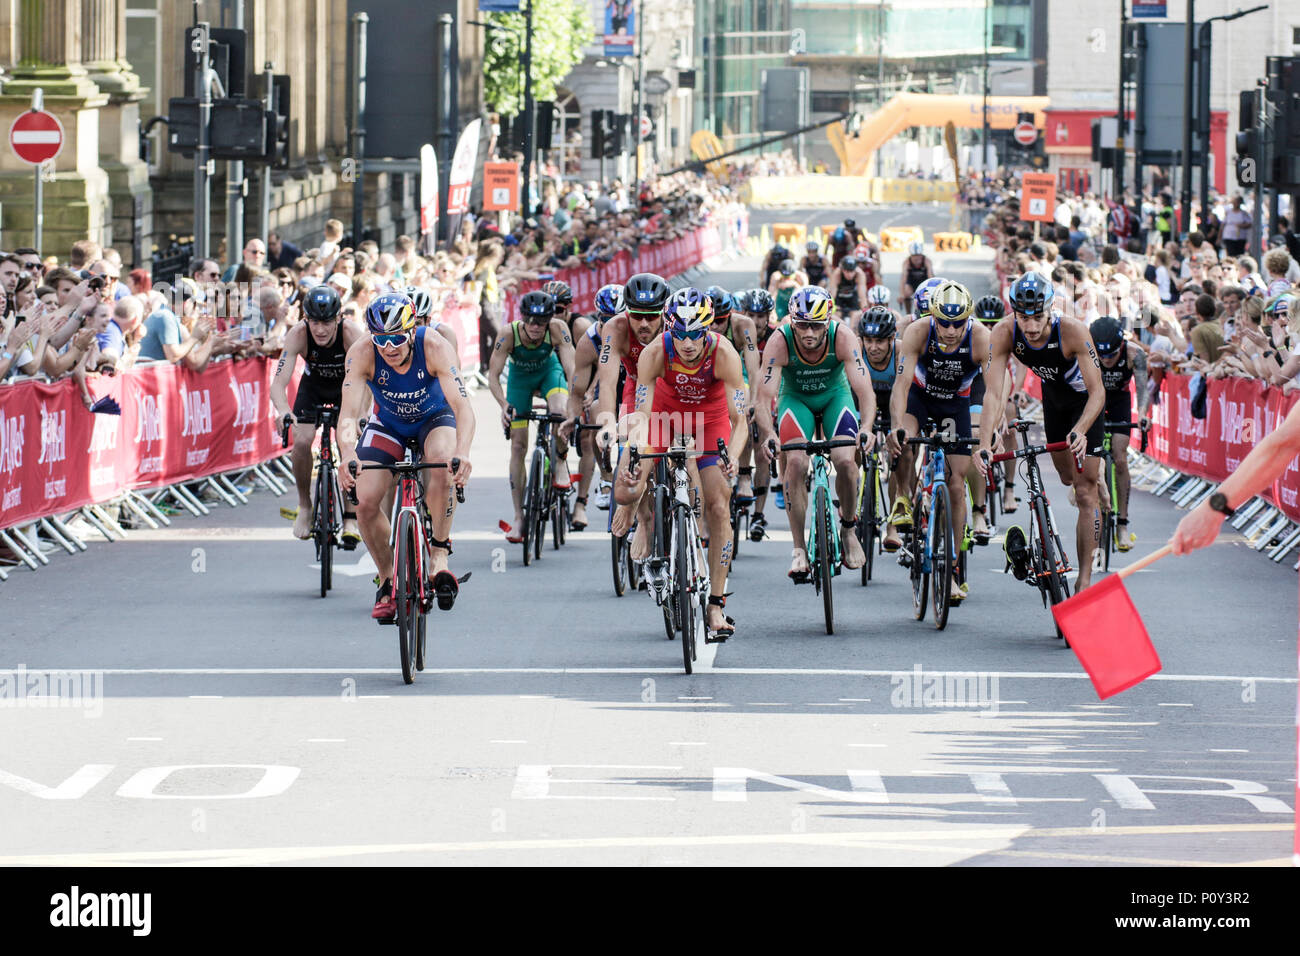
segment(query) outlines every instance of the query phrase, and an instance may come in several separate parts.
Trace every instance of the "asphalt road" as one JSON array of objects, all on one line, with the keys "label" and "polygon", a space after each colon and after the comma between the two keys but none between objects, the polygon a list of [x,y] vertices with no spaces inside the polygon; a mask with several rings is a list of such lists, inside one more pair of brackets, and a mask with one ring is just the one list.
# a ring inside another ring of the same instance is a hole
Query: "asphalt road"
[{"label": "asphalt road", "polygon": [[[495,528],[509,513],[505,450],[490,397],[482,394],[469,499],[456,518],[454,568],[475,572],[452,612],[431,619],[429,668],[409,687],[400,681],[395,630],[369,620],[372,565],[363,554],[343,555],[330,598],[318,598],[310,545],[293,540],[272,496],[106,544],[0,584],[0,667],[95,671],[102,691],[91,708],[45,707],[30,698],[0,723],[0,863],[741,864],[1064,865],[1279,863],[1290,859],[1295,763],[1296,574],[1224,537],[1210,549],[1133,576],[1128,584],[1165,664],[1159,675],[1102,705],[1033,591],[1004,574],[997,542],[972,557],[972,594],[942,632],[913,619],[905,570],[882,558],[869,588],[849,574],[836,579],[837,633],[825,635],[818,596],[787,581],[790,532],[740,548],[729,607],[740,629],[688,678],[646,595],[613,596],[607,536],[590,528],[528,569]],[[1167,538],[1181,514],[1167,502],[1138,492],[1132,506],[1139,555]],[[886,217],[932,229],[946,224],[947,212],[898,208],[857,215],[873,231]],[[930,678],[969,675],[977,706],[926,697]],[[937,255],[936,267],[977,287],[988,259]],[[747,288],[757,279],[757,261],[740,259],[707,280]],[[755,221],[834,221],[839,212],[755,212]],[[1071,514],[1055,478],[1049,480],[1058,514]]]}]

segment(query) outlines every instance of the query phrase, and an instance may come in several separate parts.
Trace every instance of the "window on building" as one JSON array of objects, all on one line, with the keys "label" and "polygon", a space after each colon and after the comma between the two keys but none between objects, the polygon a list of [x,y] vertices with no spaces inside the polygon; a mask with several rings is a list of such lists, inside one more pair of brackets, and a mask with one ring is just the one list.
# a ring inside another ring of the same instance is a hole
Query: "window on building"
[{"label": "window on building", "polygon": [[847,91],[812,91],[811,96],[810,108],[813,113],[835,113],[848,112],[850,108],[851,93]]},{"label": "window on building", "polygon": [[[140,115],[143,121],[166,110],[160,109],[158,99],[162,83],[158,53],[161,48],[160,17],[156,0],[128,0],[126,15],[126,59],[140,79],[141,85],[149,88],[145,97],[139,104]],[[155,163],[166,151],[166,126],[158,123],[151,133]]]}]

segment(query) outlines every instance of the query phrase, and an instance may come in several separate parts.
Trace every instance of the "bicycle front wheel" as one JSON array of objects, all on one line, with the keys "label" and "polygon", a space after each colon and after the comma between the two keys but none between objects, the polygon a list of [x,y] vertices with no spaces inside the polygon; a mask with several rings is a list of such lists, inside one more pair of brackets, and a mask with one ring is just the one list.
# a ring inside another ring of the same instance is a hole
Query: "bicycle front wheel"
[{"label": "bicycle front wheel", "polygon": [[400,656],[403,679],[406,684],[413,683],[420,614],[419,599],[419,576],[420,572],[417,550],[419,540],[415,517],[410,511],[404,511],[399,515],[396,540],[397,544],[394,578]]},{"label": "bicycle front wheel", "polygon": [[[1069,585],[1060,569],[1062,565],[1061,556],[1056,553],[1055,532],[1051,524],[1046,505],[1043,500],[1039,499],[1034,501],[1034,516],[1041,533],[1041,575],[1039,579],[1045,600],[1049,607],[1057,605],[1069,597]],[[1058,626],[1056,632],[1057,637],[1064,640],[1064,635]]]},{"label": "bicycle front wheel", "polygon": [[934,609],[934,622],[937,629],[942,630],[947,626],[954,566],[954,552],[952,523],[949,511],[949,497],[946,485],[938,484],[933,495],[933,511],[931,521],[931,580]]},{"label": "bicycle front wheel", "polygon": [[834,571],[834,544],[832,536],[830,505],[825,487],[818,487],[815,494],[816,550],[817,569],[823,601],[826,633],[831,635],[834,631],[834,611],[832,589],[832,579]]},{"label": "bicycle front wheel", "polygon": [[332,585],[332,547],[330,533],[331,504],[330,479],[326,468],[318,468],[313,513],[313,530],[320,566],[320,597],[325,598]]},{"label": "bicycle front wheel", "polygon": [[533,513],[538,501],[539,467],[538,457],[535,453],[526,478],[524,498],[522,504],[523,525],[521,534],[523,551],[523,564],[527,566],[532,562],[534,529],[535,523]]},{"label": "bicycle front wheel", "polygon": [[693,664],[696,659],[696,644],[702,617],[697,611],[703,597],[694,593],[695,577],[695,542],[690,523],[683,518],[679,518],[675,523],[676,570],[674,586],[675,586],[685,673],[689,675],[693,672]]},{"label": "bicycle front wheel", "polygon": [[621,536],[610,534],[611,554],[614,589],[616,596],[622,597],[625,593],[628,581],[628,563],[626,553],[629,549],[628,535]]}]

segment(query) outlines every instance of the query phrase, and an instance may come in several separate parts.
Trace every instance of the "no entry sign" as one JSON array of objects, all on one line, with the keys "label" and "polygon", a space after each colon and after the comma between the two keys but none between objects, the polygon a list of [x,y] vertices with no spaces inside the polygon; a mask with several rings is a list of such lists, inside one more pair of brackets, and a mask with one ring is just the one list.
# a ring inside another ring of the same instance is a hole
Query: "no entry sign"
[{"label": "no entry sign", "polygon": [[20,115],[12,124],[9,134],[9,142],[16,156],[21,160],[33,165],[38,165],[56,157],[61,151],[64,141],[64,133],[62,125],[54,115],[43,110],[31,110]]},{"label": "no entry sign", "polygon": [[1024,147],[1030,146],[1034,144],[1037,138],[1037,131],[1033,123],[1023,122],[1015,126],[1013,132],[1013,137],[1018,144]]}]

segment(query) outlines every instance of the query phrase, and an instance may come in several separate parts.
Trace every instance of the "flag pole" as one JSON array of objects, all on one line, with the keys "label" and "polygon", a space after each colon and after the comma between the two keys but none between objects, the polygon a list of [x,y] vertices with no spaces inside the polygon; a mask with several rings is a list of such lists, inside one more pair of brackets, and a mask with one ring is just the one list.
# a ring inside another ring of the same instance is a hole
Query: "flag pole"
[{"label": "flag pole", "polygon": [[1167,544],[1115,573],[1122,579],[1150,565],[1172,553],[1172,544]]}]

